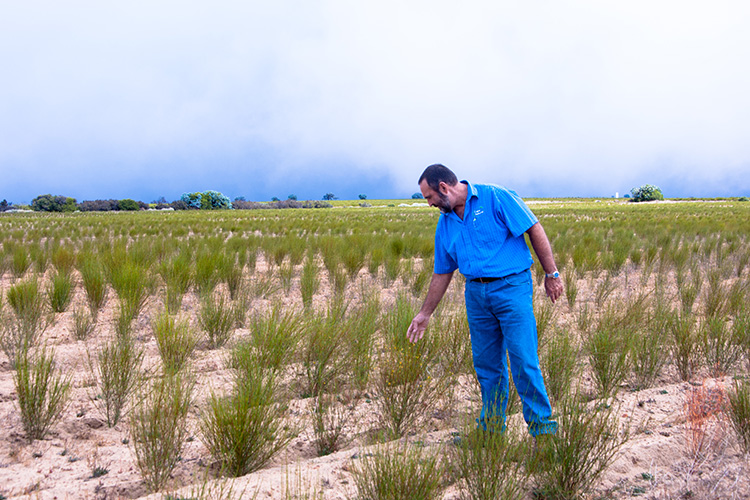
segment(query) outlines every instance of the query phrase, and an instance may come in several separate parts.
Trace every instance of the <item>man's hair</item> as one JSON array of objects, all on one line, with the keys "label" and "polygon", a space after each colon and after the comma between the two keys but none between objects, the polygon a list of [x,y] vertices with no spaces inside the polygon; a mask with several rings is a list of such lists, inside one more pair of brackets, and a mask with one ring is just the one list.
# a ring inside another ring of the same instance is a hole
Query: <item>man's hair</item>
[{"label": "man's hair", "polygon": [[418,184],[421,184],[423,180],[426,180],[428,186],[435,191],[439,191],[439,185],[442,181],[451,186],[457,185],[458,181],[456,175],[448,168],[441,164],[434,164],[427,167],[419,178]]}]

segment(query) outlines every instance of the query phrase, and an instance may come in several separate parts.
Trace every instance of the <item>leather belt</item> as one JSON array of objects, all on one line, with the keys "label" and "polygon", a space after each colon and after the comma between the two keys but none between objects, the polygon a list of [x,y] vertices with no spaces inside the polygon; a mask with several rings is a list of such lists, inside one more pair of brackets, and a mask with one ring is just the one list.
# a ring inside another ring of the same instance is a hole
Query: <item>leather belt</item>
[{"label": "leather belt", "polygon": [[498,280],[503,278],[497,277],[479,277],[471,280],[473,282],[486,283],[490,283]]}]

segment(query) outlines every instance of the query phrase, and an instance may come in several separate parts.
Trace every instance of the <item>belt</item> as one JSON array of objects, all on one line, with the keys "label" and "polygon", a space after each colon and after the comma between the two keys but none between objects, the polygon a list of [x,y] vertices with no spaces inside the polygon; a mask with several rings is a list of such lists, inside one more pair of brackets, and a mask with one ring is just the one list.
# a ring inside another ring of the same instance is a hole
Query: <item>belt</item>
[{"label": "belt", "polygon": [[487,283],[493,282],[503,278],[497,277],[479,277],[471,280],[472,282]]}]

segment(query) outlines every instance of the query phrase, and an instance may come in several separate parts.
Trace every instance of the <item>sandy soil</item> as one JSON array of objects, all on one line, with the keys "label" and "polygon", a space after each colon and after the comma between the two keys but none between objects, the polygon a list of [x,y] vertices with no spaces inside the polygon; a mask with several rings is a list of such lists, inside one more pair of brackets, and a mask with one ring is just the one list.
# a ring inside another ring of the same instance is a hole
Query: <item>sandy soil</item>
[{"label": "sandy soil", "polygon": [[[110,429],[93,399],[97,391],[88,366],[88,352],[92,352],[111,334],[112,314],[116,301],[111,290],[106,308],[100,315],[94,336],[86,343],[72,339],[72,307],[58,315],[42,337],[54,349],[58,364],[74,377],[71,404],[45,440],[29,442],[24,438],[10,363],[0,354],[0,459],[0,498],[67,499],[163,498],[163,494],[150,495],[136,468],[128,434],[127,419]],[[706,428],[707,443],[702,454],[691,451],[692,434],[685,415],[686,397],[701,386],[718,391],[731,384],[731,378],[715,379],[703,378],[692,383],[679,382],[674,370],[666,369],[655,387],[637,392],[621,390],[614,402],[621,425],[629,429],[630,437],[596,487],[590,498],[750,498],[750,458],[741,453],[721,414],[710,419]],[[229,384],[229,374],[225,367],[226,352],[198,349],[191,361],[198,378],[196,401],[190,413],[191,434],[171,484],[180,497],[202,494],[204,498],[222,498],[230,488],[236,497],[282,498],[293,493],[319,491],[325,499],[344,499],[356,496],[351,470],[358,457],[370,445],[375,409],[368,398],[359,403],[357,427],[348,430],[347,443],[341,451],[325,457],[316,457],[308,415],[309,400],[295,399],[289,405],[289,419],[304,430],[265,469],[232,481],[211,478],[210,459],[198,432],[199,409],[210,391],[220,392]],[[436,412],[424,426],[423,433],[409,437],[444,453],[461,418],[476,412],[480,401],[473,380],[464,376],[456,389],[456,405]],[[159,356],[149,325],[150,316],[159,304],[153,297],[137,321],[136,334],[146,349],[146,366],[154,367]],[[575,324],[565,300],[557,306],[556,323],[563,326]],[[591,300],[586,280],[579,281],[579,301]],[[392,304],[396,288],[382,290],[382,303]],[[299,292],[295,289],[283,300],[292,306],[299,306]],[[626,293],[637,284],[632,277],[628,285],[620,281],[618,294]],[[324,307],[326,283],[315,299],[316,306]],[[195,296],[188,295],[183,306],[189,310],[195,307]],[[445,490],[445,499],[459,498],[454,486]],[[84,297],[79,285],[72,305],[83,303]],[[267,308],[268,301],[257,299],[252,308]],[[454,288],[448,300],[461,301],[461,294]],[[2,280],[3,291],[11,284],[9,275]],[[357,286],[350,285],[351,296],[356,300]],[[250,335],[247,330],[239,329],[235,336]],[[96,468],[108,473],[93,478]],[[372,279],[363,270],[359,280]],[[259,262],[257,273],[265,271],[263,263]],[[511,421],[520,426],[517,414]]]}]

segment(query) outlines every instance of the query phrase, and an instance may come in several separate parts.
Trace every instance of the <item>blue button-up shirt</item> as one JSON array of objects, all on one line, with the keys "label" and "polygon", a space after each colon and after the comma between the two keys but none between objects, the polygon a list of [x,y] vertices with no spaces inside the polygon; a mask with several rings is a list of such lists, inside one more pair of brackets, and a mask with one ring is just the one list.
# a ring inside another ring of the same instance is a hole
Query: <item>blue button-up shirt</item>
[{"label": "blue button-up shirt", "polygon": [[457,269],[469,279],[481,277],[502,277],[529,269],[533,262],[529,249],[524,238],[524,233],[539,220],[514,191],[492,184],[471,184],[467,181],[460,181],[467,184],[468,189],[463,220],[453,212],[440,215],[435,234],[435,253],[434,272],[440,274],[450,273]]}]

